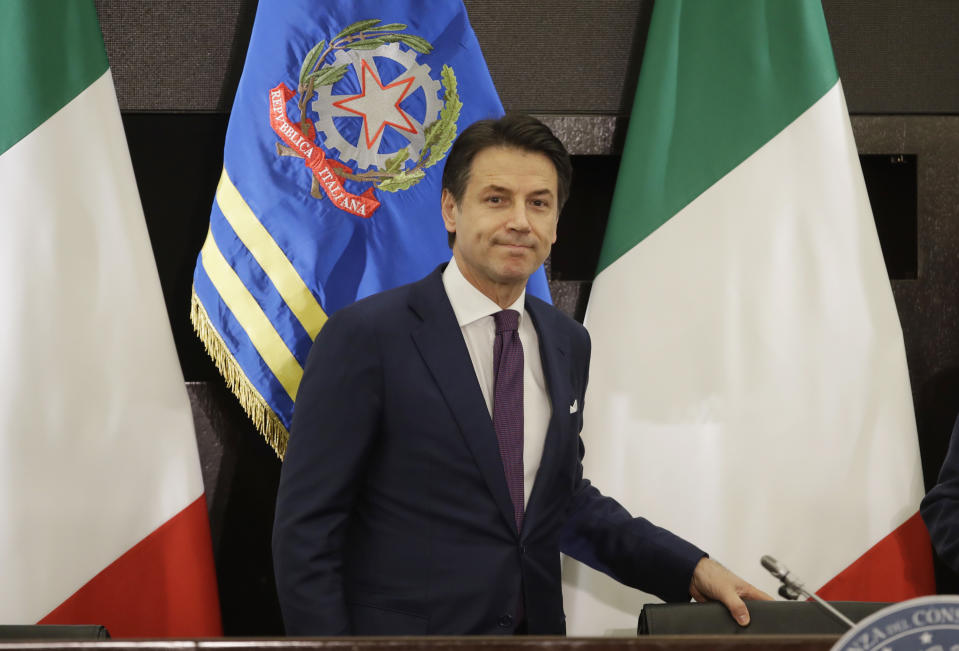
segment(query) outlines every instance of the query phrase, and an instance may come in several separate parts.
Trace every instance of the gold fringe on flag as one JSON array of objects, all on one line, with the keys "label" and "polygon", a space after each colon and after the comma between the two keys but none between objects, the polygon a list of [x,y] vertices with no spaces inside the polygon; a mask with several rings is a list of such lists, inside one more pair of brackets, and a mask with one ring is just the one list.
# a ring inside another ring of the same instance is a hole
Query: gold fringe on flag
[{"label": "gold fringe on flag", "polygon": [[225,344],[210,320],[194,289],[192,293],[190,318],[195,331],[204,345],[207,352],[224,378],[228,387],[238,399],[242,407],[266,441],[274,450],[278,457],[282,460],[285,454],[289,437],[289,433],[270,406],[252,384]]}]

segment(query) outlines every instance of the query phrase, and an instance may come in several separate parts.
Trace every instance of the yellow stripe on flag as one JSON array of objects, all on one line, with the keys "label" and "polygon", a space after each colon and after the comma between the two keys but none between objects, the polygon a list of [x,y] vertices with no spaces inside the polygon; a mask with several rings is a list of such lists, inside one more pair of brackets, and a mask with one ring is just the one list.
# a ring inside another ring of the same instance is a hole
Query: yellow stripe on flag
[{"label": "yellow stripe on flag", "polygon": [[217,190],[216,199],[222,212],[239,238],[263,269],[287,305],[313,340],[328,317],[282,250],[254,213],[230,179],[224,166]]},{"label": "yellow stripe on flag", "polygon": [[210,230],[201,251],[202,265],[221,298],[249,337],[254,347],[287,392],[292,401],[295,398],[303,372],[302,368],[278,333],[274,326],[234,270],[226,260],[216,244]]}]

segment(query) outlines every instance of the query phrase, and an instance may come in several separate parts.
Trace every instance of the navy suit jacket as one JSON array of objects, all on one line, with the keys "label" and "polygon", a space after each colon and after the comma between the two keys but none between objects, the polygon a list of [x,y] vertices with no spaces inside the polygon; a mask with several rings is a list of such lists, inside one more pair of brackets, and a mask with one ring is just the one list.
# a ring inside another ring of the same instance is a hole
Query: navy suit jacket
[{"label": "navy suit jacket", "polygon": [[920,513],[929,531],[931,541],[937,554],[953,572],[959,572],[959,418],[957,418],[952,432],[947,454],[940,471],[937,483],[922,500],[920,507]]},{"label": "navy suit jacket", "polygon": [[349,635],[510,634],[521,597],[530,634],[562,634],[565,628],[561,589],[560,550],[626,583],[673,601],[688,601],[692,571],[704,552],[642,518],[633,518],[615,500],[602,496],[582,475],[580,438],[590,350],[586,329],[543,301],[527,296],[525,308],[536,326],[552,411],[541,462],[527,507],[522,531],[517,531],[493,425],[440,274],[445,264],[421,281],[367,298],[337,312],[324,326],[312,348],[298,394],[288,450],[282,467],[273,534],[274,571],[288,635]]}]

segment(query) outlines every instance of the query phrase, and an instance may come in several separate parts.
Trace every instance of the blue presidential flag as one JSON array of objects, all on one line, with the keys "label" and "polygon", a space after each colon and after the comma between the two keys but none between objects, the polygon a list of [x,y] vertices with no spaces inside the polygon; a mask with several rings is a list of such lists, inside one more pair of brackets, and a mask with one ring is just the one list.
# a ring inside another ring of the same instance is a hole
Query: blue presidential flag
[{"label": "blue presidential flag", "polygon": [[[501,116],[503,111],[462,3],[445,0],[412,0],[383,2],[376,0],[274,0],[259,3],[244,70],[239,84],[226,137],[223,170],[211,212],[209,232],[196,266],[190,318],[211,356],[255,424],[281,457],[285,450],[297,390],[312,342],[330,314],[359,298],[421,278],[451,256],[440,212],[441,176],[445,155],[458,132],[476,120]],[[542,268],[530,279],[529,292],[548,299],[548,288]]]}]

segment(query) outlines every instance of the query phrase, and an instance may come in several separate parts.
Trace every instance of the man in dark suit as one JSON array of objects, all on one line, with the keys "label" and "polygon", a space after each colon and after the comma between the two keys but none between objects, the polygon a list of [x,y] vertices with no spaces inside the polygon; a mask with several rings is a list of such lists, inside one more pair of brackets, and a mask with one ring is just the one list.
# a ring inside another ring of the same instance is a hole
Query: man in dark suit
[{"label": "man in dark suit", "polygon": [[523,115],[475,123],[459,136],[451,149],[443,175],[442,212],[454,258],[421,281],[362,300],[334,314],[316,339],[300,386],[288,450],[282,470],[274,528],[274,567],[288,635],[557,634],[565,631],[561,589],[560,551],[627,583],[671,601],[722,600],[741,624],[749,621],[743,598],[769,598],[683,540],[641,518],[634,518],[582,476],[583,445],[580,438],[591,345],[586,329],[554,308],[524,292],[527,279],[543,262],[555,240],[558,213],[568,194],[572,168],[564,147],[543,124]]}]

